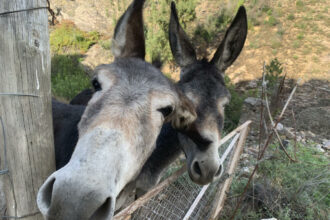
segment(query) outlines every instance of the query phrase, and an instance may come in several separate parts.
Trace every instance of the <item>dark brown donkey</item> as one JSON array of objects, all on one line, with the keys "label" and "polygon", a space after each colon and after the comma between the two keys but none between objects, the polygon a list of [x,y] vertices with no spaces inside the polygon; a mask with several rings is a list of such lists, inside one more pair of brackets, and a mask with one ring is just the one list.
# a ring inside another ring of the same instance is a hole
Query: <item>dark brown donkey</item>
[{"label": "dark brown donkey", "polygon": [[63,167],[52,174],[41,187],[38,193],[37,202],[39,208],[45,219],[60,220],[108,220],[112,218],[114,211],[116,198],[125,185],[135,179],[144,164],[154,149],[157,137],[165,120],[171,120],[174,127],[179,128],[185,127],[195,120],[195,114],[172,83],[155,67],[144,61],[145,50],[142,12],[144,0],[135,0],[120,19],[116,27],[112,45],[115,61],[111,64],[98,66],[95,70],[96,76],[93,81],[95,91],[84,112],[78,125],[79,137],[70,161]]},{"label": "dark brown donkey", "polygon": [[247,19],[245,7],[241,6],[226,33],[224,38],[210,62],[206,59],[197,60],[195,50],[183,29],[180,26],[174,2],[172,2],[169,30],[169,37],[172,53],[177,63],[181,68],[180,80],[177,84],[180,89],[190,100],[194,105],[197,116],[196,121],[189,127],[178,132],[168,124],[164,126],[157,140],[157,147],[144,166],[139,176],[136,181],[137,192],[143,193],[159,182],[163,172],[177,157],[183,148],[187,161],[187,166],[190,178],[195,182],[201,184],[205,184],[209,183],[221,174],[221,166],[218,151],[219,143],[224,122],[224,106],[230,101],[230,94],[225,85],[224,78],[225,71],[236,59],[240,53],[244,45],[247,34]]}]

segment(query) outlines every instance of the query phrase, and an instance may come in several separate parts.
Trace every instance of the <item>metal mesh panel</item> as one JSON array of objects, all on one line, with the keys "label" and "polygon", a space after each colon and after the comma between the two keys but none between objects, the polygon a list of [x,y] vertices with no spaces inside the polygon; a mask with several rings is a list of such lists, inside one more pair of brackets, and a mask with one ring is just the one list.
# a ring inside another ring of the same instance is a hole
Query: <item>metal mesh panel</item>
[{"label": "metal mesh panel", "polygon": [[[145,219],[150,220],[181,220],[183,219],[203,187],[194,183],[190,179],[186,171],[185,173],[169,186],[165,188],[158,194],[152,198],[145,204],[135,211],[130,219],[137,220]],[[223,175],[223,177],[209,185],[209,186],[196,207],[189,218],[190,219],[202,220],[209,219],[213,205],[215,194],[220,185],[225,179],[227,175]],[[224,174],[226,174],[227,164],[230,157],[234,150],[232,150],[224,162]],[[221,147],[219,154],[222,155],[225,150],[231,141],[229,141]]]}]

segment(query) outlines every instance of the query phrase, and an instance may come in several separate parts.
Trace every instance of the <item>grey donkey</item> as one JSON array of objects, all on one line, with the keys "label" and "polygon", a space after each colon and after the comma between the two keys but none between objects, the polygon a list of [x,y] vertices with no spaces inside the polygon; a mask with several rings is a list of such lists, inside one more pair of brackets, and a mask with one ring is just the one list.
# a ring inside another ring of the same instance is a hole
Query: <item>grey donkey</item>
[{"label": "grey donkey", "polygon": [[[163,173],[167,168],[180,154],[182,149],[187,159],[187,166],[190,177],[193,181],[199,184],[206,184],[211,182],[220,176],[222,171],[218,153],[218,144],[220,140],[224,122],[224,106],[230,101],[230,94],[225,86],[224,79],[225,70],[233,63],[240,53],[244,45],[247,34],[247,21],[246,12],[244,6],[240,7],[232,23],[228,29],[224,38],[210,62],[205,59],[197,60],[195,51],[187,36],[179,23],[174,3],[171,4],[171,12],[169,36],[172,52],[176,61],[181,66],[181,75],[180,80],[177,84],[182,91],[192,102],[197,113],[197,118],[195,122],[188,127],[181,129],[175,129],[168,123],[163,126],[156,143],[156,148],[145,164],[140,174],[133,184],[136,184],[137,196],[140,196],[158,183]],[[88,92],[85,91],[70,103],[87,103],[89,99]],[[129,194],[132,187],[127,187],[121,194],[121,199],[125,198],[125,194]]]},{"label": "grey donkey", "polygon": [[89,219],[98,220],[112,219],[114,212],[116,198],[125,185],[135,179],[139,173],[143,165],[154,150],[156,139],[164,122],[169,120],[176,129],[186,127],[195,120],[196,115],[176,88],[157,68],[144,61],[145,49],[142,12],[144,0],[135,0],[121,17],[116,26],[112,44],[115,60],[112,64],[98,66],[95,70],[96,76],[92,82],[96,91],[89,102],[80,120],[78,127],[79,136],[73,153],[69,161],[66,165],[49,176],[38,192],[37,201],[38,206],[45,219],[54,220],[85,220]]}]

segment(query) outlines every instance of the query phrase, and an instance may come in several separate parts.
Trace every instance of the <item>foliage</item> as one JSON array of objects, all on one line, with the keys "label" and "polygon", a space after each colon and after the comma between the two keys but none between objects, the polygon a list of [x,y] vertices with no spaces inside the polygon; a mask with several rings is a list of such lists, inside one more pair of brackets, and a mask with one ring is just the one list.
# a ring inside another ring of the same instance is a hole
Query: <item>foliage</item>
[{"label": "foliage", "polygon": [[90,80],[80,63],[81,55],[54,55],[52,58],[51,67],[52,77],[51,75],[52,87],[52,94],[56,97],[61,97],[70,100],[76,95],[84,89],[90,87]]},{"label": "foliage", "polygon": [[50,35],[50,44],[52,53],[51,68],[52,94],[53,96],[63,98],[69,100],[72,98],[84,89],[90,87],[90,81],[83,67],[80,63],[83,58],[83,54],[94,44],[98,42],[100,38],[100,34],[96,32],[84,32],[75,27],[73,23],[65,21],[58,25],[57,25]]},{"label": "foliage", "polygon": [[292,13],[288,15],[287,18],[287,19],[291,21],[295,19],[294,13],[293,15]]},{"label": "foliage", "polygon": [[[149,2],[150,6],[149,14],[146,18],[147,20],[147,24],[145,32],[146,40],[146,51],[147,59],[151,61],[158,59],[164,62],[171,60],[172,56],[168,40],[168,31],[170,8],[170,0],[166,0],[164,1],[155,1]],[[179,19],[181,24],[184,28],[196,18],[195,7],[196,9],[196,0],[182,0],[180,1],[176,0],[176,5]]]},{"label": "foliage", "polygon": [[[315,149],[313,142],[306,145],[298,143],[296,155],[298,162],[294,163],[289,161],[284,152],[278,149],[278,143],[273,143],[268,150],[268,154],[273,156],[259,164],[258,177],[253,180],[254,187],[250,186],[246,198],[243,203],[235,218],[236,220],[271,218],[294,220],[309,219],[327,220],[330,213],[328,208],[330,204],[330,198],[329,189],[330,179],[329,162],[327,156],[323,153]],[[234,179],[230,189],[229,198],[233,195],[241,195],[247,182],[247,178],[236,176]],[[221,219],[229,219],[232,213],[232,207],[236,204],[237,199],[229,199],[226,201],[228,206],[222,213]],[[293,143],[289,143],[287,147],[288,154],[294,155],[294,150]],[[255,165],[255,160],[250,163]]]},{"label": "foliage", "polygon": [[[282,197],[282,204],[278,204],[280,209],[273,211],[278,212],[278,218],[283,220],[285,216],[280,211],[287,208],[287,216],[291,219],[327,219],[327,215],[330,214],[328,210],[330,203],[330,196],[328,187],[330,183],[330,173],[328,168],[329,164],[327,157],[323,153],[316,150],[312,144],[305,146],[300,144],[297,154],[297,158],[299,162],[295,163],[289,162],[283,151],[276,150],[276,145],[274,144],[272,149],[274,153],[274,160],[266,160],[265,162],[261,163],[259,171],[261,175],[267,176],[270,180],[280,188],[283,194]],[[293,154],[293,147],[291,144],[288,148],[289,153]]]},{"label": "foliage", "polygon": [[232,20],[232,15],[229,15],[228,11],[224,9],[223,9],[218,17],[208,17],[206,24],[202,25],[198,25],[194,33],[194,38],[199,37],[200,37],[205,41],[208,43],[212,42],[217,35],[222,32],[224,32]]},{"label": "foliage", "polygon": [[284,77],[282,73],[283,73],[283,69],[282,65],[276,57],[275,59],[271,60],[270,64],[267,64],[265,67],[265,79],[267,83],[267,90],[270,95],[274,94],[276,89],[278,88],[280,81],[282,81],[283,77]]},{"label": "foliage", "polygon": [[240,118],[244,100],[247,96],[238,93],[235,88],[235,85],[231,83],[229,77],[225,75],[225,81],[227,88],[229,91],[231,95],[231,99],[229,103],[225,108],[225,116],[224,128],[225,132],[229,132],[235,128],[237,127]]},{"label": "foliage", "polygon": [[302,9],[304,6],[304,4],[302,0],[298,0],[297,2],[296,0],[296,6],[298,9]]},{"label": "foliage", "polygon": [[103,49],[108,50],[112,49],[111,48],[111,40],[109,39],[105,39],[107,40],[100,40],[99,43]]},{"label": "foliage", "polygon": [[50,44],[52,53],[57,53],[61,54],[69,52],[85,52],[94,44],[99,40],[100,36],[98,32],[84,32],[75,27],[73,23],[69,22],[63,22],[53,30],[50,35]]},{"label": "foliage", "polygon": [[270,26],[275,26],[280,22],[272,15],[271,14],[268,18],[268,20],[265,20],[265,24],[268,24]]}]

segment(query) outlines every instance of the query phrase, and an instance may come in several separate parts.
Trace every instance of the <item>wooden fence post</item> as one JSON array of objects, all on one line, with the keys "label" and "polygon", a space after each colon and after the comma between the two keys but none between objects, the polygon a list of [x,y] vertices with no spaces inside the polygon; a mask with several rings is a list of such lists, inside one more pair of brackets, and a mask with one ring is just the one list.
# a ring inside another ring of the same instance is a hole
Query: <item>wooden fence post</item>
[{"label": "wooden fence post", "polygon": [[55,169],[55,162],[53,140],[51,109],[50,59],[47,7],[47,0],[1,0],[0,8],[0,115],[3,127],[0,123],[0,181],[3,182],[7,205],[6,217],[3,219],[20,219],[39,220],[43,219],[36,205],[36,196],[39,188],[43,182]]}]

